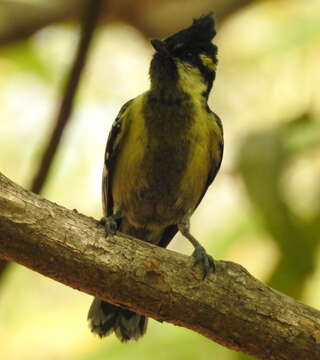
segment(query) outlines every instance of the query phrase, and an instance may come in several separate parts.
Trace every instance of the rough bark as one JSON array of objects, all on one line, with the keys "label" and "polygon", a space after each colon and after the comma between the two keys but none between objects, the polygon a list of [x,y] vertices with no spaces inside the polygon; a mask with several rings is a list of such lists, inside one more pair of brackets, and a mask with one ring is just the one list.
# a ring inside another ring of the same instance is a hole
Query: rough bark
[{"label": "rough bark", "polygon": [[[99,16],[104,4],[104,0],[96,0],[92,2],[87,2],[87,8],[84,8],[80,30],[79,44],[72,64],[68,75],[66,84],[58,111],[55,123],[53,129],[43,153],[37,170],[31,184],[31,191],[40,194],[49,177],[49,173],[51,168],[65,130],[71,118],[75,98],[87,60],[89,49],[93,39],[94,31],[98,22]],[[0,259],[0,282],[10,264],[8,261]]]},{"label": "rough bark", "polygon": [[103,229],[96,220],[59,206],[23,189],[0,174],[0,257],[15,261],[67,285],[146,315],[158,320],[168,322],[191,329],[232,349],[244,352],[260,359],[320,359],[320,312],[266,286],[254,278],[241,266],[230,262],[218,261],[216,272],[203,281],[200,269],[192,266],[192,258],[122,235],[106,238]]}]

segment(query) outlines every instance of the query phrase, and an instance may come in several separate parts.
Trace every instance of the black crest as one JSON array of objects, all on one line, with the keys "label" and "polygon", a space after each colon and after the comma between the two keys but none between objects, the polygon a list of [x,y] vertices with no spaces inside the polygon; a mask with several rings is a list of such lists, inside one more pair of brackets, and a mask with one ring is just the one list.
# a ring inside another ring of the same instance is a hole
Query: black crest
[{"label": "black crest", "polygon": [[172,35],[165,39],[165,43],[169,51],[174,51],[186,46],[191,47],[200,47],[210,43],[216,34],[215,27],[215,23],[212,12],[207,15],[194,20],[191,26],[176,33]]}]

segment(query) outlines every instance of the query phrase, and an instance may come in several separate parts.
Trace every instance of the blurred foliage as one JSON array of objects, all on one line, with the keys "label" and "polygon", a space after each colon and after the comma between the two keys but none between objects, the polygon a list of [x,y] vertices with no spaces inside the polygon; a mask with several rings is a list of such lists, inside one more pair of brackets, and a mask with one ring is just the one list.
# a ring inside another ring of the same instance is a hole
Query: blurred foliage
[{"label": "blurred foliage", "polygon": [[52,75],[50,69],[47,62],[45,62],[38,50],[35,47],[32,41],[28,40],[12,44],[0,49],[0,55],[3,61],[7,60],[8,63],[15,64],[18,69],[23,72],[37,76],[43,80],[48,82],[52,79]]},{"label": "blurred foliage", "polygon": [[[265,227],[280,248],[281,258],[270,280],[270,285],[296,298],[301,298],[306,278],[314,271],[316,251],[320,235],[320,226],[317,226],[320,213],[315,213],[312,218],[307,221],[301,218],[291,210],[284,200],[280,184],[282,177],[282,173],[290,160],[290,155],[297,154],[294,146],[288,147],[283,144],[293,144],[297,134],[304,143],[310,143],[310,133],[301,134],[301,126],[308,126],[313,121],[307,116],[303,116],[295,121],[257,133],[249,134],[239,152],[239,170],[253,204],[261,214],[261,218]],[[314,144],[314,137],[311,133],[311,143]],[[307,151],[308,147],[303,147],[302,151]]]},{"label": "blurred foliage", "polygon": [[195,334],[189,330],[182,328],[177,329],[173,326],[168,324],[161,324],[153,322],[149,330],[150,336],[143,339],[142,341],[125,344],[125,346],[115,340],[111,342],[107,340],[94,354],[90,354],[86,356],[72,359],[73,360],[102,360],[107,358],[117,360],[125,358],[130,358],[130,360],[148,359],[155,358],[160,360],[164,360],[168,359],[168,354],[172,359],[183,360],[192,360],[196,358],[200,360],[204,360],[208,358],[208,354],[212,353],[220,359],[228,352],[228,350],[197,334]]},{"label": "blurred foliage", "polygon": [[[215,257],[239,262],[261,280],[316,307],[320,306],[320,273],[318,245],[320,230],[320,111],[318,90],[320,79],[320,0],[285,0],[281,1],[260,1],[238,12],[221,26],[218,31],[219,63],[217,78],[211,98],[211,105],[223,120],[225,129],[225,156],[221,171],[193,218],[193,231]],[[90,334],[85,319],[91,298],[17,265],[6,274],[1,285],[0,304],[0,332],[2,357],[9,360],[55,360],[150,359],[234,359],[240,356],[186,329],[151,321],[148,333],[140,342],[122,345],[113,337],[101,341]],[[56,158],[44,195],[55,202],[99,218],[101,214],[100,194],[102,161],[108,130],[121,104],[148,88],[148,67],[152,51],[147,41],[132,27],[123,24],[102,26],[98,34],[77,100],[77,107]],[[51,129],[61,86],[73,55],[77,33],[73,26],[60,25],[43,29],[27,41],[0,49],[0,171],[24,186],[28,185]],[[191,248],[179,235],[172,245],[175,250],[190,254]]]}]

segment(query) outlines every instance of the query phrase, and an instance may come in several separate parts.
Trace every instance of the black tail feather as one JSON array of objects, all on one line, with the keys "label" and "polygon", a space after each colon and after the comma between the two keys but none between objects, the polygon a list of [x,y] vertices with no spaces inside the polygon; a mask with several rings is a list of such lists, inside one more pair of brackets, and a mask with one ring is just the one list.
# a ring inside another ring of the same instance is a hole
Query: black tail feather
[{"label": "black tail feather", "polygon": [[128,310],[126,310],[103,301],[99,299],[95,298],[90,308],[88,315],[89,326],[90,326],[92,332],[102,337],[106,336],[114,332],[119,339],[123,342],[131,340],[137,340],[146,333],[147,323],[147,318]]}]

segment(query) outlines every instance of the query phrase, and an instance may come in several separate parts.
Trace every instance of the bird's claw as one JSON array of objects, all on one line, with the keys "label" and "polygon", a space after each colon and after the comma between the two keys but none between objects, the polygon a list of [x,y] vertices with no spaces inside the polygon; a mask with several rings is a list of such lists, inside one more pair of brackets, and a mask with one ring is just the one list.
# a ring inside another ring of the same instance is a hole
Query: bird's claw
[{"label": "bird's claw", "polygon": [[194,251],[192,255],[195,259],[195,261],[194,265],[198,264],[202,267],[203,271],[203,279],[205,279],[209,273],[210,271],[215,272],[215,264],[214,260],[211,255],[208,255],[205,250],[202,246],[197,246]]},{"label": "bird's claw", "polygon": [[100,224],[104,226],[107,235],[111,235],[111,236],[115,235],[118,228],[118,225],[116,219],[112,216],[108,216],[110,217],[104,217],[100,220]]}]

